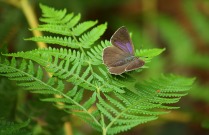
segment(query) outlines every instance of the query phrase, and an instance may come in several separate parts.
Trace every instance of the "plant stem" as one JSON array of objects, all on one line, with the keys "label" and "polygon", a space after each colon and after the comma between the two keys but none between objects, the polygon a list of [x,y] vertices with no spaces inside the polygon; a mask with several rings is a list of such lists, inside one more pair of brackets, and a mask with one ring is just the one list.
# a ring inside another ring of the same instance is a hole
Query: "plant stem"
[{"label": "plant stem", "polygon": [[[30,26],[30,28],[34,28],[38,27],[38,23],[37,18],[33,10],[32,11],[32,7],[28,1],[29,0],[20,0],[21,9],[23,12]],[[45,43],[41,42],[37,42],[38,47],[41,48],[47,48],[47,45]],[[32,31],[34,36],[42,36],[42,33],[39,31]]]},{"label": "plant stem", "polygon": [[103,128],[102,131],[102,135],[106,135],[107,133],[107,132],[106,128]]},{"label": "plant stem", "polygon": [[[83,48],[81,48],[83,47],[79,45],[80,50],[81,50],[84,55],[85,57],[86,55],[86,54]],[[79,44],[79,41],[77,40],[76,36],[72,34],[73,39]]]}]

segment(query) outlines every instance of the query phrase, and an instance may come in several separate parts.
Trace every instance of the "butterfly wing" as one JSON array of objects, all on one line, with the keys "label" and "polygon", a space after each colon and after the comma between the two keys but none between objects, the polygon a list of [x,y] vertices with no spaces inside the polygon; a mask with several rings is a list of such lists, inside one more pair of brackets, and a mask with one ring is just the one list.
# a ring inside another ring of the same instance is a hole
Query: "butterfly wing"
[{"label": "butterfly wing", "polygon": [[132,61],[128,63],[124,64],[120,66],[115,67],[111,67],[109,68],[109,72],[112,74],[119,75],[127,71],[129,71],[137,69],[143,66],[144,65],[144,61],[137,58]]},{"label": "butterfly wing", "polygon": [[134,47],[131,39],[127,29],[123,26],[124,27],[119,28],[113,35],[110,40],[112,45],[113,45],[120,49],[124,52],[129,54],[134,55]]},{"label": "butterfly wing", "polygon": [[[121,27],[114,33],[110,40],[113,46],[108,47],[104,49],[103,54],[103,61],[106,66],[108,66],[109,70],[110,73],[112,74],[119,75],[125,72],[126,71],[130,71],[138,68],[144,65],[144,61],[135,57],[134,57],[134,47],[131,39],[127,29],[125,27]],[[129,61],[126,60],[130,58],[132,59],[133,57],[135,58],[133,60]]]},{"label": "butterfly wing", "polygon": [[128,63],[125,64],[120,66],[115,67],[111,67],[109,68],[109,72],[112,74],[119,75],[125,72],[126,71],[126,67],[130,64]]},{"label": "butterfly wing", "polygon": [[104,64],[110,68],[111,67],[115,67],[123,65],[125,63],[120,62],[127,57],[129,57],[129,54],[127,53],[125,53],[120,49],[114,46],[110,46],[110,47],[105,48],[103,52],[103,60]]},{"label": "butterfly wing", "polygon": [[144,61],[138,58],[136,58],[132,61],[128,63],[130,64],[125,68],[125,71],[130,71],[141,67],[146,63]]}]

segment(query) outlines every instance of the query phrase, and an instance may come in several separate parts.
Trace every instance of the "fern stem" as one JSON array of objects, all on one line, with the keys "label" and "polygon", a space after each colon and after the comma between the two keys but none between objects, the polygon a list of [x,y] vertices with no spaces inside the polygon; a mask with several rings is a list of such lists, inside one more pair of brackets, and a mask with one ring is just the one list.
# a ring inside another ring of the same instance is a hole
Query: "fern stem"
[{"label": "fern stem", "polygon": [[[81,80],[90,86],[94,87],[96,90],[97,86],[95,85],[94,85],[91,83],[87,81],[78,75],[76,74],[72,74],[72,76],[74,76],[79,79]],[[68,80],[66,80],[69,82],[72,82]],[[79,85],[80,85],[80,84],[79,83]]]},{"label": "fern stem", "polygon": [[91,74],[95,74],[94,73],[91,62],[88,62],[88,64],[90,68]]},{"label": "fern stem", "polygon": [[104,115],[101,113],[102,126],[102,134],[105,135],[106,135],[107,132],[106,127],[104,120]]},{"label": "fern stem", "polygon": [[[4,2],[12,5],[16,7],[21,9],[25,16],[31,28],[35,28],[38,27],[38,22],[36,18],[37,18],[33,10],[31,9],[33,9],[31,5],[29,4],[28,0],[19,0],[21,1],[17,0],[1,0],[1,2]],[[45,43],[41,42],[36,42],[38,47],[41,48],[45,48],[48,46]],[[32,31],[33,35],[36,36],[42,36],[42,33],[39,31]]]},{"label": "fern stem", "polygon": [[72,127],[70,122],[65,122],[64,124],[64,128],[66,135],[73,135],[72,131]]},{"label": "fern stem", "polygon": [[107,129],[106,128],[102,128],[102,135],[106,135],[107,133]]},{"label": "fern stem", "polygon": [[[36,18],[37,18],[33,10],[32,9],[31,5],[29,4],[28,0],[20,0],[20,2],[21,8],[31,28],[35,28],[38,27],[38,22]],[[41,42],[37,42],[38,47],[41,48],[46,48],[47,46],[45,43]],[[42,33],[39,31],[32,31],[34,36],[42,36]]]},{"label": "fern stem", "polygon": [[[74,34],[72,34],[73,39],[78,43],[80,49],[84,55],[85,57],[86,55],[86,54],[83,48],[80,46],[78,41]],[[72,31],[71,33],[73,33]]]}]

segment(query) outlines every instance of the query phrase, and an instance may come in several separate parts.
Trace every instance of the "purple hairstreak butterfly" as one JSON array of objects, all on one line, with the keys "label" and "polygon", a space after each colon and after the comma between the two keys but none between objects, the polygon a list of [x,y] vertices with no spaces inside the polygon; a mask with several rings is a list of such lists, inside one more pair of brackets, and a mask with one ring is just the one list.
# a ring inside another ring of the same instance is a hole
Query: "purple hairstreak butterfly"
[{"label": "purple hairstreak butterfly", "polygon": [[134,55],[134,47],[128,31],[124,26],[122,26],[114,33],[110,40],[110,41],[113,46],[106,47],[103,51],[103,61],[105,65],[109,68],[109,72],[112,74],[119,75],[125,72],[137,69],[141,67],[145,64],[145,62]]}]

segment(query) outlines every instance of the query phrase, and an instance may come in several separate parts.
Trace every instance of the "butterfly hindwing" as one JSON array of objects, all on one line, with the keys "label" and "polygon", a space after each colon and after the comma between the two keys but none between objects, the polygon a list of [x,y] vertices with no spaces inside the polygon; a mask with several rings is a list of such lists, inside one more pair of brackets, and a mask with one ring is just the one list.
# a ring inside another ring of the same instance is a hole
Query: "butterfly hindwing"
[{"label": "butterfly hindwing", "polygon": [[129,64],[125,69],[125,71],[130,71],[135,69],[139,69],[138,68],[143,66],[144,65],[144,61],[140,59],[136,58],[134,60],[129,63]]},{"label": "butterfly hindwing", "polygon": [[109,72],[112,74],[119,75],[125,72],[125,70],[128,65],[128,63],[120,66],[115,67],[111,67],[109,68]]}]

